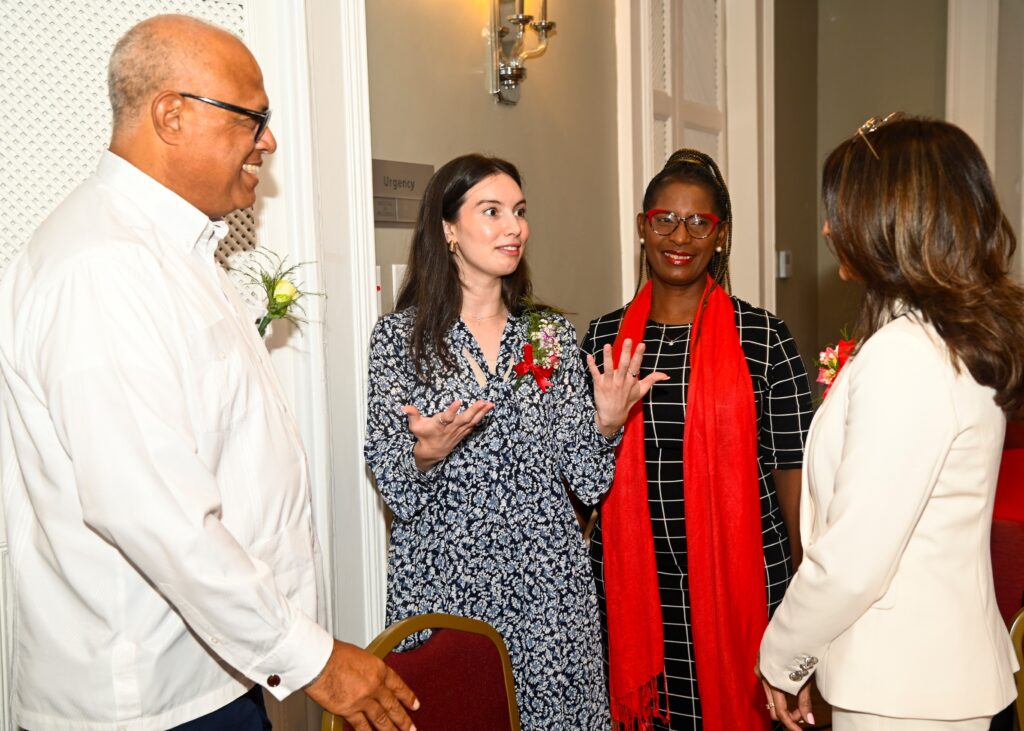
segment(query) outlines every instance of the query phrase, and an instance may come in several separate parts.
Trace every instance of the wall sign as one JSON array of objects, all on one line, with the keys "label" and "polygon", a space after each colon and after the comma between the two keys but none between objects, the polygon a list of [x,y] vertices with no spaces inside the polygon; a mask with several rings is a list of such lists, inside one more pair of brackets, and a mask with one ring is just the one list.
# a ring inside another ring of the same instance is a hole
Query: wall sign
[{"label": "wall sign", "polygon": [[426,185],[435,170],[431,165],[373,159],[372,164],[375,225],[411,225],[415,222]]}]

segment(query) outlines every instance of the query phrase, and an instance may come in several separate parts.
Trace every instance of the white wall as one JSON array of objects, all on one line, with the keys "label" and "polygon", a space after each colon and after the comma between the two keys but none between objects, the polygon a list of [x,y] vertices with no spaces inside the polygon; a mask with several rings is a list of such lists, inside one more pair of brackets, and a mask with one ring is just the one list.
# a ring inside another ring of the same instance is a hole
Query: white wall
[{"label": "white wall", "polygon": [[[612,0],[549,0],[549,18],[559,24],[545,55],[527,62],[527,76],[518,106],[497,105],[486,91],[485,40],[481,33],[489,21],[489,0],[369,0],[366,7],[372,147],[373,158],[440,165],[457,155],[476,151],[508,158],[523,174],[531,231],[527,254],[539,298],[565,309],[580,330],[594,317],[621,305],[617,204],[617,165],[614,9]],[[376,237],[377,263],[382,266],[384,310],[391,309],[390,263],[405,263],[411,228],[377,228]],[[527,0],[526,12],[534,12],[539,0]]]}]

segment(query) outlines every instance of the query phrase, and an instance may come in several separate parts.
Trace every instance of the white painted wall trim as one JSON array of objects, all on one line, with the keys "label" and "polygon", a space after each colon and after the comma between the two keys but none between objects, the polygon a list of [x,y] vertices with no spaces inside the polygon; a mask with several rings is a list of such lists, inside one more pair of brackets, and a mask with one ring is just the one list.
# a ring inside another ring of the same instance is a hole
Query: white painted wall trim
[{"label": "white painted wall trim", "polygon": [[761,180],[762,202],[760,259],[761,263],[761,306],[774,312],[776,308],[777,233],[776,228],[776,170],[775,147],[775,80],[774,63],[775,49],[774,8],[775,0],[762,0],[760,82],[762,91],[761,108]]},{"label": "white painted wall trim", "polygon": [[651,166],[650,145],[646,144],[653,117],[651,100],[652,90],[649,67],[650,49],[650,0],[615,0],[615,25],[616,47],[619,221],[621,286],[622,302],[628,302],[634,294],[638,272],[639,247],[635,221],[646,180],[644,174]]},{"label": "white painted wall trim", "polygon": [[996,104],[999,0],[948,0],[946,99],[946,118],[969,133],[984,153],[990,168],[994,168],[996,140]]},{"label": "white painted wall trim", "polygon": [[764,18],[775,9],[771,0],[757,0],[754,9],[750,0],[723,0],[726,20],[726,129],[727,149],[725,174],[730,190],[734,213],[733,250],[730,265],[734,293],[752,303],[770,308],[774,306],[774,236],[765,217],[768,203],[762,192],[774,188],[774,170],[769,168],[771,157],[766,158],[766,152],[774,146],[773,127],[767,126],[769,112],[773,112],[773,105],[768,96],[773,89],[764,85],[774,75],[773,45],[766,40],[773,27]]},{"label": "white painted wall trim", "polygon": [[[322,291],[313,180],[313,150],[309,69],[304,60],[308,58],[304,2],[281,3],[270,0],[248,0],[249,45],[261,62],[275,115],[272,128],[278,137],[282,152],[271,158],[274,184],[279,188],[262,202],[257,220],[258,239],[292,263],[311,262],[298,272],[306,290]],[[332,503],[330,449],[330,427],[325,372],[324,301],[319,296],[303,299],[307,321],[291,338],[289,346],[272,352],[276,367],[292,378],[286,378],[295,415],[307,451],[316,530],[322,541],[329,545]],[[332,573],[328,559],[325,574],[327,596],[331,594]]]},{"label": "white painted wall trim", "polygon": [[617,140],[620,258],[620,281],[622,301],[627,301],[632,291],[631,282],[635,281],[636,273],[633,238],[633,209],[635,161],[638,157],[637,127],[634,123],[634,111],[637,107],[634,96],[638,81],[634,76],[632,32],[634,27],[633,14],[633,3],[628,0],[615,0],[616,76]]},{"label": "white painted wall trim", "polygon": [[386,585],[386,541],[382,504],[372,485],[362,455],[366,407],[369,336],[376,319],[374,227],[373,222],[369,99],[365,1],[306,0],[306,29],[309,34],[317,235],[326,291],[325,308],[327,402],[330,416],[330,454],[332,459],[331,508],[327,533],[331,544],[325,548],[333,575],[333,606],[334,632],[342,639],[365,646],[383,627]]}]

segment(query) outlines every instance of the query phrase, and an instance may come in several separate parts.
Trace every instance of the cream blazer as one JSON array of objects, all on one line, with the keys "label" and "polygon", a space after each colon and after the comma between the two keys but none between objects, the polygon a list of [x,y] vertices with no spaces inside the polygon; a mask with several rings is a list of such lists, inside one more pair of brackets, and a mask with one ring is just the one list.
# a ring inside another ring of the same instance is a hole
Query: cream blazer
[{"label": "cream blazer", "polygon": [[1016,659],[994,596],[990,549],[991,516],[1006,421],[990,388],[979,385],[964,367],[958,374],[938,333],[910,311],[879,329],[840,373],[811,424],[804,464],[800,519],[804,550],[803,561],[763,637],[759,664],[764,677],[776,687],[794,694],[814,672],[824,699],[843,709],[895,717],[951,720],[990,715],[1006,707],[1015,697]]}]

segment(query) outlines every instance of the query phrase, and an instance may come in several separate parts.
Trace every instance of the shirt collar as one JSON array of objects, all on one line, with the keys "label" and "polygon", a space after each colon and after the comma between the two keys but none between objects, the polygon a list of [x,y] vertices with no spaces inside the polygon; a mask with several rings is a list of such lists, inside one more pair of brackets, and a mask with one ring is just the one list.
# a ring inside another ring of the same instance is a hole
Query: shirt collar
[{"label": "shirt collar", "polygon": [[199,248],[202,252],[211,255],[228,231],[228,225],[222,220],[213,221],[205,214],[187,201],[129,162],[109,150],[104,150],[97,169],[97,178],[131,201],[174,245],[187,253]]}]

